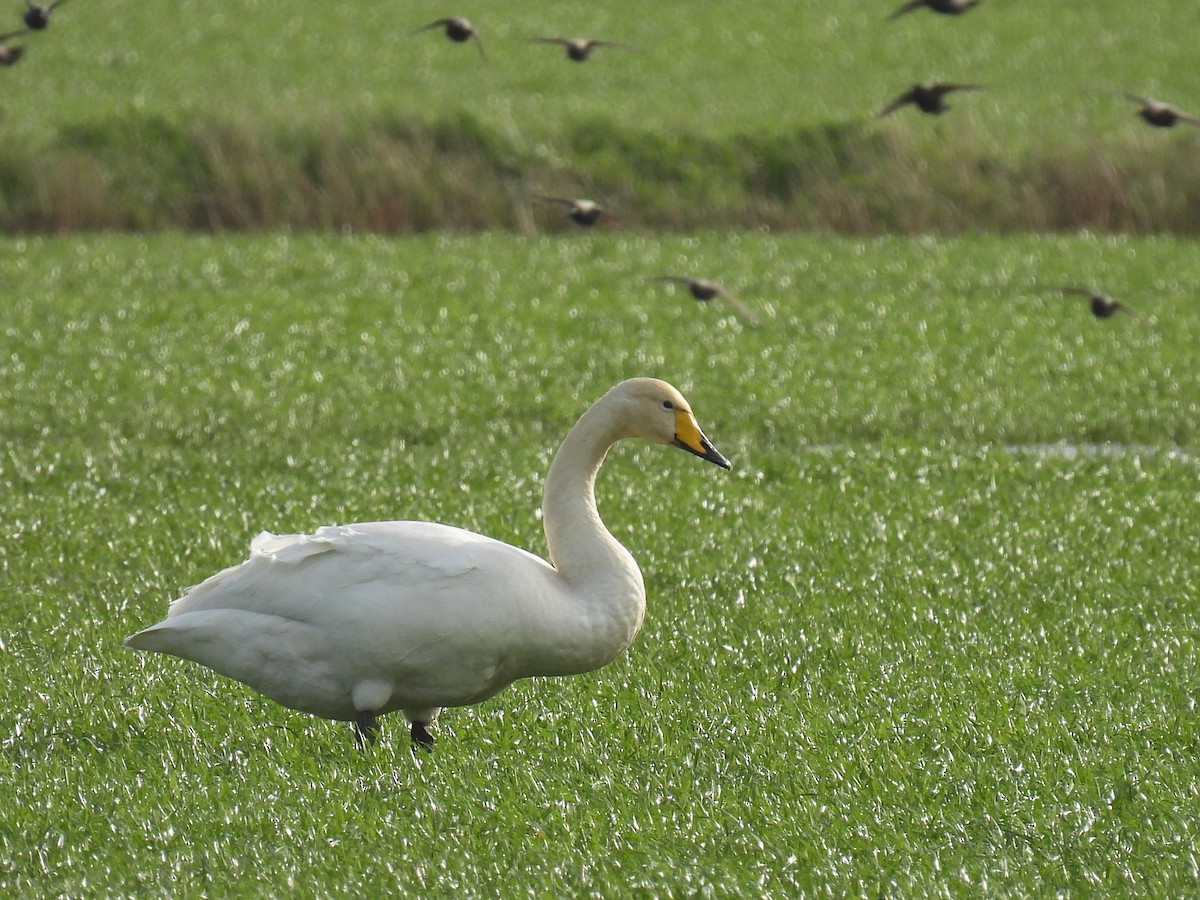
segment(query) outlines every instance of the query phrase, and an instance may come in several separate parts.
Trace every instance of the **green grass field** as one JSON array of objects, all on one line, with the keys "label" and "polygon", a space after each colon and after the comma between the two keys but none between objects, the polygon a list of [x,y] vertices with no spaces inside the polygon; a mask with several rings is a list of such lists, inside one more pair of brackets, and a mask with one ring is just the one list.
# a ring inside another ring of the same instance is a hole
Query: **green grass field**
[{"label": "green grass field", "polygon": [[[1096,0],[1084,10],[1051,0],[991,1],[961,18],[919,13],[888,23],[892,0],[839,4],[657,4],[652,15],[632,0],[603,4],[513,2],[501,9],[471,0],[454,9],[473,18],[492,62],[434,32],[411,36],[411,29],[449,13],[443,4],[227,3],[205,0],[176,4],[168,17],[156,5],[91,0],[59,11],[47,32],[26,38],[27,58],[4,72],[0,112],[0,228],[8,231],[336,228],[400,233],[435,228],[528,230],[528,193],[589,194],[622,210],[626,222],[684,231],[716,225],[861,233],[1078,230],[1195,234],[1200,191],[1199,134],[1186,126],[1167,133],[1142,125],[1129,102],[1096,90],[1118,88],[1161,97],[1200,114],[1200,73],[1178,0]],[[928,80],[980,82],[985,92],[953,98],[954,113],[935,121],[908,109],[879,124],[872,117],[909,84]],[[638,51],[608,50],[581,66],[527,39],[544,34],[601,36],[635,45]],[[555,226],[556,217],[537,215],[541,230]]]},{"label": "green grass field", "polygon": [[[722,136],[763,130],[789,133],[799,127],[871,117],[904,86],[925,79],[980,81],[993,88],[981,97],[960,99],[961,118],[976,123],[989,139],[1020,147],[1028,136],[1137,127],[1125,102],[1086,94],[1093,87],[1117,87],[1200,106],[1200,78],[1185,17],[1176,0],[1144,0],[1134,8],[1120,0],[1096,0],[1083,10],[1049,0],[1013,4],[991,0],[969,15],[952,19],[922,12],[891,23],[885,17],[900,3],[884,0],[829,6],[752,1],[735,7],[674,2],[657,3],[652,14],[634,0],[614,0],[599,7],[576,0],[547,11],[544,4],[521,0],[500,7],[472,0],[449,6],[427,0],[402,7],[358,3],[229,4],[200,0],[177,4],[169,16],[153,5],[92,0],[58,12],[47,32],[27,38],[27,59],[4,73],[5,130],[34,132],[142,113],[178,121],[192,116],[253,117],[285,122],[354,118],[384,110],[434,118],[463,111],[497,129],[546,141],[572,121],[608,121],[619,127]],[[537,35],[603,37],[637,46],[639,52],[602,51],[585,65],[572,65],[554,48],[526,43]],[[410,37],[413,28],[450,14],[468,16],[482,34],[492,65],[484,67],[472,47],[453,45],[436,31]]]},{"label": "green grass field", "polygon": [[[75,237],[0,242],[6,300],[0,333],[0,451],[4,772],[0,779],[0,886],[6,894],[354,894],[664,896],[1190,894],[1198,889],[1200,758],[1196,725],[1200,390],[1195,373],[1200,260],[1186,241],[1110,238],[853,239],[725,233],[662,237],[618,233],[565,238]],[[727,474],[674,451],[631,445],[614,451],[598,485],[601,512],[647,574],[648,622],[628,656],[591,676],[523,683],[481,706],[444,713],[435,755],[414,757],[396,720],[370,754],[356,752],[348,727],[293,713],[193,664],[123,651],[122,637],[158,618],[184,587],[241,558],[258,530],[303,531],[331,522],[418,517],[461,525],[543,552],[537,509],[542,478],[556,444],[583,408],[620,377],[650,373],[677,383],[735,469]],[[719,278],[764,316],[760,329],[644,279],[671,271]],[[1093,284],[1123,299],[1141,316],[1094,320],[1081,302],[1038,290],[1038,284]]]}]

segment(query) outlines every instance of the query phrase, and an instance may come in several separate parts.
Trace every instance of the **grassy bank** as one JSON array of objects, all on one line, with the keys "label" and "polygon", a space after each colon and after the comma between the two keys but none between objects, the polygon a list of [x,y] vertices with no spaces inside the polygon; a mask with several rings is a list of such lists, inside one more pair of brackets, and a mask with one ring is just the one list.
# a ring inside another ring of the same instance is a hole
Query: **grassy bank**
[{"label": "grassy bank", "polygon": [[642,129],[598,119],[559,129],[556,147],[515,141],[466,114],[432,122],[383,116],[369,121],[306,121],[273,128],[256,121],[192,120],[185,124],[138,115],[65,128],[49,146],[33,150],[10,144],[0,149],[0,229],[15,234],[104,229],[226,231],[289,229],[408,233],[435,230],[555,231],[571,228],[560,208],[540,206],[532,198],[538,194],[591,197],[617,213],[619,228],[689,231],[714,227],[818,230],[851,234],[1067,231],[1200,233],[1200,134],[1126,134],[1098,143],[1043,143],[1017,151],[995,146],[970,129],[948,123],[934,133],[862,122],[810,127],[792,132],[707,137]]},{"label": "grassy bank", "polygon": [[[1200,131],[1153,131],[1136,119],[1132,104],[1097,89],[1120,87],[1200,109],[1200,75],[1172,0],[1129,4],[1106,0],[1076,11],[1058,3],[987,4],[957,19],[920,13],[889,23],[890,2],[847,4],[845,10],[759,2],[730,7],[661,3],[650,16],[632,0],[604,5],[560,4],[551,15],[539,4],[462,4],[484,38],[490,64],[435,31],[413,36],[410,30],[447,12],[432,2],[403,10],[326,3],[244,4],[234,13],[214,0],[180,3],[168,19],[151,5],[98,0],[59,14],[46,32],[26,38],[27,58],[5,73],[0,118],[0,231],[327,228],[406,232],[434,229],[551,229],[559,220],[526,207],[529,193],[543,191],[589,196],[618,208],[627,226],[685,230],[716,225],[829,230],[861,234],[1066,229],[1194,234],[1200,217]],[[937,79],[983,83],[985,91],[953,98],[951,112],[937,121],[909,109],[877,124],[872,116],[912,82]],[[528,38],[545,33],[607,37],[638,49],[609,49],[581,66]]]}]

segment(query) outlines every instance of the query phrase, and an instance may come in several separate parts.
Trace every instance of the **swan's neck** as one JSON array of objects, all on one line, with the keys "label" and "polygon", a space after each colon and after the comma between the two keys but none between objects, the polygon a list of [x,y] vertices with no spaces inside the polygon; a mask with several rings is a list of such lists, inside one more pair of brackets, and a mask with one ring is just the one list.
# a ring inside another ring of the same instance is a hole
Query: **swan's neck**
[{"label": "swan's neck", "polygon": [[[630,553],[609,533],[598,514],[594,492],[595,479],[610,446],[624,436],[615,415],[602,398],[581,417],[562,443],[552,463],[546,479],[542,512],[550,559],[573,597],[584,608],[571,611],[580,626],[579,637],[594,644],[596,658],[588,661],[587,668],[601,666],[626,648],[640,628],[645,608],[645,593],[641,574]],[[574,642],[566,635],[561,635],[569,644]]]},{"label": "swan's neck", "polygon": [[588,569],[611,562],[614,549],[621,547],[602,523],[597,510],[594,492],[596,476],[611,445],[621,436],[599,402],[585,413],[567,435],[554,458],[546,478],[542,510],[550,559],[560,573],[569,578],[586,575]]}]

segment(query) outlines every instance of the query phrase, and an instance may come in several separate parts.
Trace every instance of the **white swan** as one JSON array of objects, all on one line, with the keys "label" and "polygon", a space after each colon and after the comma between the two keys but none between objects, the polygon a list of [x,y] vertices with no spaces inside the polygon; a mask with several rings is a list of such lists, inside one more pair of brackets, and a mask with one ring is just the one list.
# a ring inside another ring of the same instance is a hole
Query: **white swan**
[{"label": "white swan", "polygon": [[257,535],[247,561],[219,572],[171,603],[166,619],[127,638],[125,646],[187,658],[247,684],[285,706],[331,719],[354,721],[359,742],[376,740],[378,715],[402,710],[416,744],[433,747],[428,727],[443,707],[478,704],[524,676],[581,674],[609,663],[629,646],[642,624],[646,600],[642,576],[631,554],[605,529],[596,509],[593,483],[609,447],[624,437],[675,445],[727,469],[731,465],[703,435],[684,397],[667,382],[636,377],[616,385],[586,411],[567,435],[548,470],[542,508],[550,562],[488,537],[441,524],[401,521],[322,527],[313,535]]}]

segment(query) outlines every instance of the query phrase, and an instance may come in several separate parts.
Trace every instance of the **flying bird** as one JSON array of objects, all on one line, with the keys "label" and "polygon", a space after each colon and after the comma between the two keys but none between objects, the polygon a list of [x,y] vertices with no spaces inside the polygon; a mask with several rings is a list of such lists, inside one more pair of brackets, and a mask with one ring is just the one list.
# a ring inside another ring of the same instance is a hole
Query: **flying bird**
[{"label": "flying bird", "polygon": [[22,58],[24,51],[24,45],[15,45],[11,46],[7,44],[8,40],[28,33],[31,29],[24,29],[0,35],[0,67],[8,67],[14,65]]},{"label": "flying bird", "polygon": [[572,39],[557,37],[540,37],[531,39],[532,42],[558,45],[564,47],[567,58],[577,62],[583,62],[587,60],[595,49],[602,47],[630,49],[638,49],[625,44],[602,40],[576,38]]},{"label": "flying bird", "polygon": [[534,195],[533,199],[544,203],[565,206],[568,210],[568,217],[575,223],[581,226],[593,226],[602,218],[616,218],[614,215],[597,203],[589,199],[579,199],[538,195]]},{"label": "flying bird", "polygon": [[908,104],[915,104],[923,113],[939,115],[950,109],[944,100],[947,94],[957,91],[975,91],[983,89],[983,85],[944,83],[934,83],[932,84],[917,84],[895,99],[878,114],[876,118],[882,118]]},{"label": "flying bird", "polygon": [[[612,444],[627,437],[677,447],[727,470],[731,465],[702,432],[686,400],[673,386],[654,378],[633,378],[616,385],[586,410],[564,438],[545,479],[542,515],[549,553],[548,560],[484,535],[433,522],[394,521],[323,527],[311,535],[257,535],[246,561],[216,573],[171,604],[163,620],[127,638],[125,646],[189,659],[254,688],[284,706],[329,719],[353,722],[359,745],[376,741],[379,716],[399,710],[408,722],[414,746],[432,749],[430,726],[443,708],[479,704],[522,678],[579,674],[602,668],[629,648],[643,622],[646,597],[644,579],[633,557],[604,526],[597,509],[593,483]],[[669,492],[651,492],[647,501],[669,497]]]},{"label": "flying bird", "polygon": [[1105,319],[1110,318],[1122,311],[1138,319],[1137,313],[1126,305],[1108,295],[1089,289],[1071,286],[1048,286],[1043,289],[1070,295],[1083,297],[1087,299],[1091,313],[1097,318]]},{"label": "flying bird", "polygon": [[467,18],[461,17],[447,17],[438,19],[413,31],[412,35],[436,28],[442,27],[447,37],[454,42],[462,43],[474,38],[475,44],[482,59],[487,63],[487,57],[481,40],[477,31]]},{"label": "flying bird", "polygon": [[757,326],[760,322],[758,315],[745,304],[721,286],[709,280],[684,276],[665,275],[656,277],[652,280],[681,284],[686,286],[692,296],[698,301],[706,303],[718,298],[749,324]]},{"label": "flying bird", "polygon": [[1151,126],[1167,128],[1182,122],[1195,126],[1200,127],[1200,118],[1186,114],[1173,105],[1147,97],[1121,91],[1110,91],[1108,92],[1142,105],[1137,114]]},{"label": "flying bird", "polygon": [[933,12],[948,15],[959,15],[978,5],[983,0],[912,0],[899,8],[889,16],[889,20],[893,20],[924,7],[928,8]]},{"label": "flying bird", "polygon": [[56,0],[52,3],[46,4],[39,4],[31,0],[26,0],[27,8],[24,14],[24,21],[30,30],[42,30],[48,27],[51,13],[60,6],[67,2],[67,0]]}]

